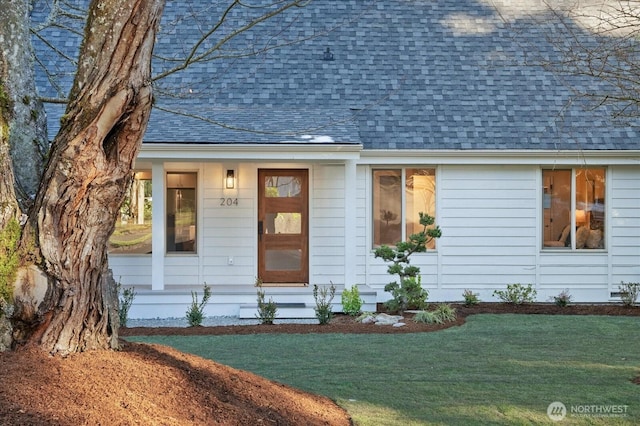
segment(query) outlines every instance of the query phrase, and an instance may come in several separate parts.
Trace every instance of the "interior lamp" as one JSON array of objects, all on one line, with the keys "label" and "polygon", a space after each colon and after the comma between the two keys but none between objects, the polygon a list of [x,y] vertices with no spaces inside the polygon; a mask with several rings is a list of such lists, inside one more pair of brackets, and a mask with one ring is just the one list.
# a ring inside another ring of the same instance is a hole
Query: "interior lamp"
[{"label": "interior lamp", "polygon": [[585,225],[587,221],[586,215],[586,211],[584,210],[576,210],[576,225]]},{"label": "interior lamp", "polygon": [[235,171],[232,169],[230,169],[226,171],[225,185],[226,189],[234,189],[235,187]]}]

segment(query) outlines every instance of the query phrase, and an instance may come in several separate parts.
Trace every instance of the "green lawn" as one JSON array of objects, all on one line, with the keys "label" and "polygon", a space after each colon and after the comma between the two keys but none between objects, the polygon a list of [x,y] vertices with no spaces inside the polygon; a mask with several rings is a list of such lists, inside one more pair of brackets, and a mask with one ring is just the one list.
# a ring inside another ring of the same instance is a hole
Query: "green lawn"
[{"label": "green lawn", "polygon": [[[629,317],[511,315],[478,315],[467,318],[466,325],[432,333],[355,335],[333,334],[279,335],[272,334],[221,336],[157,336],[128,338],[133,341],[161,343],[312,392],[328,396],[347,409],[358,425],[413,425],[436,424],[450,425],[523,424],[640,424],[640,387],[630,382],[633,377],[640,375],[640,318]],[[549,403],[562,401],[569,415],[560,423],[553,423],[546,414]],[[578,416],[570,411],[611,410],[624,411],[625,417]]]}]

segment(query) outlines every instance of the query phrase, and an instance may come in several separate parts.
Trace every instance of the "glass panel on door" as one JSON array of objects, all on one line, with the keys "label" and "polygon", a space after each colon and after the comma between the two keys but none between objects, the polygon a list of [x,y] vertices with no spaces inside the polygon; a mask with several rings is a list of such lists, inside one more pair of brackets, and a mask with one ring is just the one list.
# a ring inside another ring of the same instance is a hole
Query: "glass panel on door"
[{"label": "glass panel on door", "polygon": [[258,256],[259,266],[259,277],[265,284],[294,283],[304,284],[308,283],[308,225],[307,221],[308,205],[308,171],[281,169],[274,170],[260,169],[259,174]]}]

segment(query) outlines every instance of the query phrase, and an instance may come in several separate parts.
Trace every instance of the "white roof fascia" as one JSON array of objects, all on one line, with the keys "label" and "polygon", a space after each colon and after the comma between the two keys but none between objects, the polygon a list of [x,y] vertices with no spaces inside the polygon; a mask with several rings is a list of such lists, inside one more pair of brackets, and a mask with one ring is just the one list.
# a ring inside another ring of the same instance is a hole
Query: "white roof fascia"
[{"label": "white roof fascia", "polygon": [[593,150],[589,151],[569,150],[558,151],[538,150],[363,150],[358,164],[382,165],[387,164],[408,164],[423,163],[438,164],[503,165],[636,165],[640,165],[640,150]]},{"label": "white roof fascia", "polygon": [[210,160],[233,160],[237,161],[246,160],[289,161],[329,161],[358,160],[363,146],[359,144],[229,144],[144,143],[138,155],[139,160],[195,161]]}]

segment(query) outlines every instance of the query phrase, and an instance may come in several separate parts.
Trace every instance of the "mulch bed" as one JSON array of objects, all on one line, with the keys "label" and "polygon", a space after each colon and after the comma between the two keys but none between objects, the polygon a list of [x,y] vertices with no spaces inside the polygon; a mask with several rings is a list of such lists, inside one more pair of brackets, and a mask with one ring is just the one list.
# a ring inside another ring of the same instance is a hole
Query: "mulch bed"
[{"label": "mulch bed", "polygon": [[[517,305],[502,303],[489,303],[485,302],[468,307],[462,304],[451,304],[456,310],[457,320],[446,324],[439,325],[416,323],[412,320],[413,313],[404,313],[406,326],[400,327],[357,323],[352,317],[337,313],[328,325],[312,324],[298,324],[282,323],[268,324],[242,326],[184,327],[142,327],[122,328],[119,336],[180,335],[218,335],[241,334],[282,333],[297,333],[301,334],[318,333],[404,333],[429,332],[464,324],[466,317],[470,315],[483,313],[498,314],[514,313],[523,314],[570,315],[602,315],[625,316],[640,316],[640,307],[627,307],[620,304],[579,304],[561,307],[551,303],[541,303]],[[383,311],[382,306],[378,306],[379,312]]]}]

